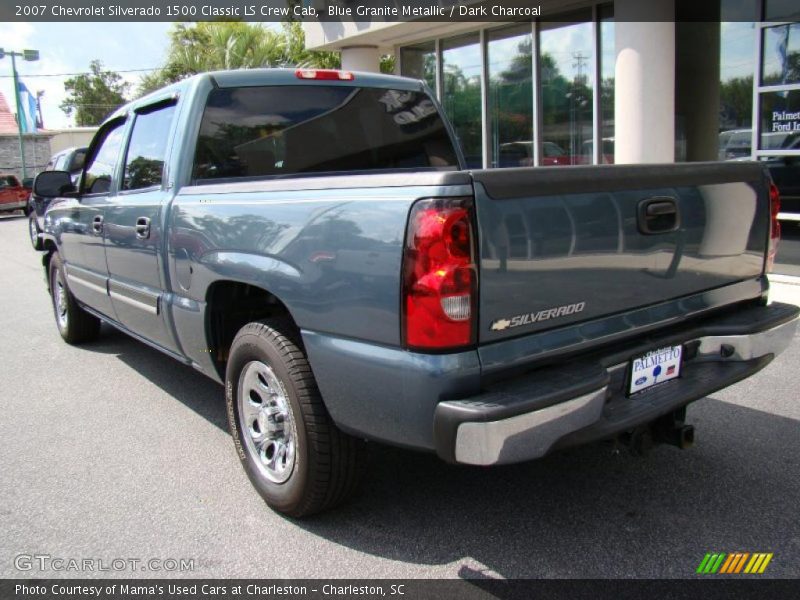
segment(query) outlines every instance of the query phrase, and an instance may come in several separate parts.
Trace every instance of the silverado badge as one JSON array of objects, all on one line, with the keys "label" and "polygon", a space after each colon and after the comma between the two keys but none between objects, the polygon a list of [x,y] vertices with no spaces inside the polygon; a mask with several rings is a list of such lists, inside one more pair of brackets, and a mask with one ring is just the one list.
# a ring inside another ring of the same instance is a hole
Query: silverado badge
[{"label": "silverado badge", "polygon": [[526,313],[506,318],[496,319],[491,325],[490,329],[493,331],[499,331],[524,325],[527,325],[550,319],[575,314],[583,311],[585,307],[586,302],[580,302],[575,304],[565,305],[532,313]]}]

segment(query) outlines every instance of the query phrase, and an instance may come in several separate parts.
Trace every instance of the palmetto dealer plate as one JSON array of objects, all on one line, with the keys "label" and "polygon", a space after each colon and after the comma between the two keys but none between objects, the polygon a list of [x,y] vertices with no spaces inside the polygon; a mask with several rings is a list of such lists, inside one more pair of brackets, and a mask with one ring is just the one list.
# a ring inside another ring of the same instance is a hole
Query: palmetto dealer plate
[{"label": "palmetto dealer plate", "polygon": [[629,385],[628,390],[631,395],[657,384],[677,378],[680,374],[682,353],[682,345],[663,347],[649,352],[643,356],[633,359],[631,364]]}]

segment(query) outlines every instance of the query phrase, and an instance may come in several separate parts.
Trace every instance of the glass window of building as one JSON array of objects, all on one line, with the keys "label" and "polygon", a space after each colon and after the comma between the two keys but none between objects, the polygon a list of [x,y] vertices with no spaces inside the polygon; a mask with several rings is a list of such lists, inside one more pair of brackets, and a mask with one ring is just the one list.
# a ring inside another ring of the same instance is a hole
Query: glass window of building
[{"label": "glass window of building", "polygon": [[442,40],[443,95],[441,104],[454,127],[469,168],[481,168],[483,164],[482,147],[482,105],[481,92],[482,64],[478,33]]},{"label": "glass window of building", "polygon": [[487,31],[487,56],[489,81],[488,90],[488,106],[490,145],[490,167],[509,167],[530,166],[534,165],[533,139],[532,37],[530,22],[516,26]]},{"label": "glass window of building", "polygon": [[765,19],[775,21],[785,21],[800,20],[800,4],[795,0],[765,0]]},{"label": "glass window of building", "polygon": [[764,28],[763,33],[762,80],[762,85],[782,85],[800,82],[800,23],[794,23]]},{"label": "glass window of building", "polygon": [[613,6],[607,5],[599,8],[600,62],[600,129],[601,147],[599,158],[599,164],[614,164],[615,133],[615,107],[614,103],[616,51],[615,46],[615,25],[613,19]]},{"label": "glass window of building", "polygon": [[754,22],[740,21],[725,21],[720,23],[720,101],[718,147],[718,160],[731,160],[750,157],[752,144],[753,78],[755,67],[754,53],[756,30]]},{"label": "glass window of building", "polygon": [[436,94],[436,61],[435,42],[432,41],[412,46],[405,47],[401,49],[401,74],[404,76],[423,80]]},{"label": "glass window of building", "polygon": [[593,143],[593,96],[594,82],[593,71],[594,57],[592,24],[589,13],[581,14],[567,22],[542,22],[539,34],[540,49],[539,66],[541,85],[542,122],[542,135],[543,145],[552,145],[551,150],[557,149],[556,156],[548,156],[544,152],[541,163],[545,166],[560,165],[591,164]]}]

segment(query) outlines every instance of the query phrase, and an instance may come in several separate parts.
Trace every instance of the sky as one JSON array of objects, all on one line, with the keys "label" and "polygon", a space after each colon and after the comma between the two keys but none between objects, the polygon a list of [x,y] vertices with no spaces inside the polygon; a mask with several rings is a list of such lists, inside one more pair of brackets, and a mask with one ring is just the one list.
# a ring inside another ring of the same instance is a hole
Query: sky
[{"label": "sky", "polygon": [[[65,97],[63,82],[70,76],[46,76],[42,75],[87,72],[92,59],[100,59],[105,68],[116,72],[137,69],[149,69],[160,66],[163,62],[168,44],[168,32],[172,24],[159,22],[143,23],[0,23],[0,48],[16,50],[35,49],[40,51],[40,61],[27,63],[17,58],[17,69],[21,79],[32,93],[43,89],[42,108],[45,129],[56,129],[74,126],[73,120],[65,115],[59,106]],[[0,62],[0,88],[12,111],[15,111],[10,57],[5,57]],[[135,86],[143,72],[119,73]]]}]

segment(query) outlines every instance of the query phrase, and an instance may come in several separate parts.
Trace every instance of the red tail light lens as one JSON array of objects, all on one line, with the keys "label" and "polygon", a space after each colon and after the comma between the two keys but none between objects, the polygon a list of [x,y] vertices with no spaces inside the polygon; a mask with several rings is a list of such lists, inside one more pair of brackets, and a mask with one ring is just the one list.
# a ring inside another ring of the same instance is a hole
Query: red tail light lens
[{"label": "red tail light lens", "polygon": [[335,70],[331,69],[297,69],[295,72],[296,77],[300,79],[321,80],[340,80],[351,81],[355,79],[354,74],[348,71]]},{"label": "red tail light lens", "polygon": [[780,211],[780,196],[778,188],[774,183],[770,183],[770,235],[768,249],[766,268],[766,272],[771,272],[773,268],[777,252],[778,243],[781,236],[781,227],[778,218]]},{"label": "red tail light lens", "polygon": [[408,348],[423,349],[447,349],[475,344],[476,325],[477,269],[474,260],[474,242],[471,198],[421,200],[412,207],[407,234],[403,268],[404,338]]}]

